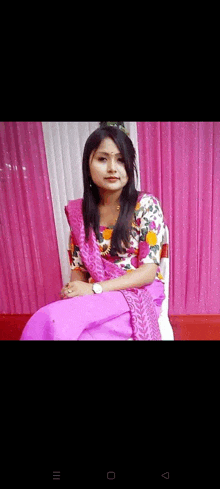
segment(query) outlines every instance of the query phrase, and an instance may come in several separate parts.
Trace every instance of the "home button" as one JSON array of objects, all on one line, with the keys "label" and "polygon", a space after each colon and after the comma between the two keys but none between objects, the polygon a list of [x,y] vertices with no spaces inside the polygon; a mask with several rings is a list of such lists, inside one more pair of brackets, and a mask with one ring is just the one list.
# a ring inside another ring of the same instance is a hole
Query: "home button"
[{"label": "home button", "polygon": [[107,479],[111,480],[115,479],[115,472],[108,472],[107,475]]}]

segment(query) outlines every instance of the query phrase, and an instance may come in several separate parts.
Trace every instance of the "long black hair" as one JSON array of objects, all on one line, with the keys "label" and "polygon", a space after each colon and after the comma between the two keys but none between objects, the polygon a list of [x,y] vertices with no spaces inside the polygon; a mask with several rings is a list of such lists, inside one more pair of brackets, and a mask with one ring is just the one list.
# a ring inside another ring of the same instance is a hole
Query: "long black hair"
[{"label": "long black hair", "polygon": [[102,123],[102,126],[94,131],[87,140],[84,148],[83,159],[83,180],[84,184],[83,207],[83,214],[86,242],[89,238],[90,226],[94,231],[98,241],[100,237],[99,227],[100,217],[98,206],[100,199],[99,189],[93,181],[90,174],[89,159],[92,151],[97,149],[104,138],[111,138],[119,150],[123,157],[128,178],[128,182],[122,190],[120,197],[120,210],[119,217],[112,233],[111,248],[110,254],[113,256],[117,253],[123,254],[126,250],[122,248],[122,243],[129,248],[130,234],[133,215],[139,193],[135,188],[134,175],[134,170],[138,174],[135,161],[136,155],[135,149],[130,138],[120,129],[116,127],[108,126]]}]

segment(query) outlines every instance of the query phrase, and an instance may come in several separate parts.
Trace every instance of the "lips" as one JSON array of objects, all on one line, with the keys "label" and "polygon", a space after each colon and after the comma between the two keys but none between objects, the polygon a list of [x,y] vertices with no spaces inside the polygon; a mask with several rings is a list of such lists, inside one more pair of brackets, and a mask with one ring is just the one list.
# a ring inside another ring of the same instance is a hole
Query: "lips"
[{"label": "lips", "polygon": [[105,179],[112,180],[117,180],[119,178],[115,177],[110,177]]}]

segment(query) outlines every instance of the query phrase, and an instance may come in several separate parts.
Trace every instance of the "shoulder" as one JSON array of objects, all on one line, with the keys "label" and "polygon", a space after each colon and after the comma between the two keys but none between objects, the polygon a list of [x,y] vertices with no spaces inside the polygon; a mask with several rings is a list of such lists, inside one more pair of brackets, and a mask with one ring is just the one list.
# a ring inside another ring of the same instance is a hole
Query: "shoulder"
[{"label": "shoulder", "polygon": [[69,200],[67,206],[65,206],[65,211],[67,214],[67,211],[73,211],[71,210],[81,209],[82,207],[82,205],[83,199],[76,199],[74,200]]},{"label": "shoulder", "polygon": [[76,200],[72,200],[68,201],[68,203],[64,208],[65,213],[70,227],[71,228],[73,229],[74,225],[78,223],[78,221],[81,221],[82,209],[82,200],[84,199],[74,199]]},{"label": "shoulder", "polygon": [[135,209],[139,214],[138,218],[139,217],[147,212],[154,213],[156,213],[156,211],[160,212],[162,210],[161,208],[161,204],[158,198],[151,194],[143,192],[142,191],[140,195],[139,196],[138,202]]},{"label": "shoulder", "polygon": [[68,201],[68,205],[66,206],[74,206],[81,205],[83,201],[82,197],[81,199],[77,199],[71,200]]}]

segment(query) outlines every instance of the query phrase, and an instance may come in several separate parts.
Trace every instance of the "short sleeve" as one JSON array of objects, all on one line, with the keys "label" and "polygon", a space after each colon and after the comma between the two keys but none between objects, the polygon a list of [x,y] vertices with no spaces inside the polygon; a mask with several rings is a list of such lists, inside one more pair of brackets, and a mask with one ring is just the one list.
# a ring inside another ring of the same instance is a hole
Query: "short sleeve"
[{"label": "short sleeve", "polygon": [[80,252],[80,250],[78,246],[74,244],[73,238],[71,232],[70,233],[69,237],[68,250],[69,259],[71,270],[79,270],[83,272],[87,272],[87,271],[81,259]]},{"label": "short sleeve", "polygon": [[139,221],[140,228],[139,247],[139,265],[147,264],[150,263],[160,265],[160,260],[165,230],[164,218],[162,209],[159,200],[155,197],[151,195],[144,194],[140,202],[140,206],[138,210],[139,213],[137,217]]}]

